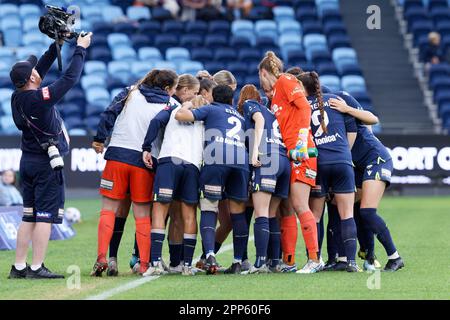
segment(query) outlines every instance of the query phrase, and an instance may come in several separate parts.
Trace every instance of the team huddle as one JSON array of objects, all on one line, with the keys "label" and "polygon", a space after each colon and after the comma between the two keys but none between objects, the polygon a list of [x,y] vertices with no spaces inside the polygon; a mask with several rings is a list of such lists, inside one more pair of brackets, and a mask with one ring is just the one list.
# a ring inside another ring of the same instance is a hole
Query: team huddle
[{"label": "team huddle", "polygon": [[[100,183],[100,192],[103,197],[98,229],[98,252],[92,275],[100,277],[105,270],[110,277],[118,274],[117,252],[127,216],[132,206],[136,226],[135,245],[130,265],[134,272],[147,276],[180,273],[187,276],[202,272],[213,275],[222,271],[227,274],[295,272],[305,274],[327,271],[361,272],[356,260],[357,255],[364,260],[363,270],[373,271],[380,267],[374,252],[375,235],[387,252],[385,271],[397,271],[404,266],[387,226],[377,210],[385,189],[389,186],[393,167],[392,160],[387,150],[373,134],[370,127],[378,122],[377,117],[362,108],[348,92],[333,92],[320,85],[318,73],[292,68],[285,71],[281,60],[272,52],[267,52],[258,67],[262,95],[254,85],[248,84],[242,88],[237,99],[233,99],[237,84],[233,75],[225,69],[211,76],[207,71],[198,72],[197,77],[187,74],[179,75],[169,70],[152,70],[143,78],[117,95],[102,115],[92,147],[100,154],[109,142],[104,157],[107,161]],[[233,239],[233,260],[229,268],[222,268],[215,257],[231,231]],[[306,249],[307,263],[298,267],[295,259],[298,234],[298,220]],[[252,220],[256,255],[252,264],[247,251]],[[326,264],[323,259],[322,243],[325,235],[323,220],[326,205],[328,214]],[[163,263],[162,252],[168,223],[170,265]],[[203,254],[194,266],[192,262],[200,231]],[[197,207],[201,213],[197,222]]]}]

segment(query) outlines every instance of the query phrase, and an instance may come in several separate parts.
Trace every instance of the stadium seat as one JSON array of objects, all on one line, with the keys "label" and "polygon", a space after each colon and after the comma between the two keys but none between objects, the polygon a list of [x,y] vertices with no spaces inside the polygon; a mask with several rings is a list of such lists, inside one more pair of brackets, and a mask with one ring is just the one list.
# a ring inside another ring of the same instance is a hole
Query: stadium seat
[{"label": "stadium seat", "polygon": [[15,62],[15,56],[11,48],[1,47],[0,48],[0,62],[6,63],[5,64],[5,68],[8,69],[7,77],[8,75],[9,77],[9,70],[10,66]]},{"label": "stadium seat", "polygon": [[257,36],[271,37],[272,38],[276,41],[278,37],[278,32],[277,25],[274,21],[270,20],[261,20],[255,22],[254,27],[256,35]]},{"label": "stadium seat", "polygon": [[339,75],[336,67],[333,62],[323,62],[321,63],[317,63],[316,65],[317,67],[316,68],[319,75],[324,75],[322,76],[328,75],[337,76]]},{"label": "stadium seat", "polygon": [[5,88],[0,88],[0,103],[4,103],[5,101],[9,101],[13,92],[13,90]]},{"label": "stadium seat", "polygon": [[143,47],[148,47],[152,45],[153,43],[150,39],[150,37],[146,35],[142,34],[134,34],[130,36],[131,44],[132,42],[132,47],[136,50],[138,50]]},{"label": "stadium seat", "polygon": [[328,49],[316,49],[309,51],[310,53],[310,60],[313,64],[317,65],[321,63],[328,63],[332,62],[331,55]]},{"label": "stadium seat", "polygon": [[22,35],[22,28],[21,21],[19,16],[4,16],[0,23],[0,27],[3,32],[4,42],[7,47],[16,47],[21,45]]},{"label": "stadium seat", "polygon": [[[66,119],[65,117],[64,122],[68,130],[70,131],[73,129],[82,129],[85,127],[82,118],[79,116],[72,116],[67,118]],[[98,122],[97,123],[98,125]]]},{"label": "stadium seat", "polygon": [[215,61],[221,61],[224,63],[228,63],[236,60],[237,58],[237,54],[236,49],[230,48],[219,48],[219,49],[215,51],[214,58]]},{"label": "stadium seat", "polygon": [[12,4],[6,3],[4,4],[0,4],[0,17],[5,18],[3,17],[19,16],[19,8],[16,4]]},{"label": "stadium seat", "polygon": [[122,45],[129,46],[131,45],[130,40],[127,34],[123,33],[112,33],[107,36],[107,41],[110,48],[113,49],[119,46],[124,46]]},{"label": "stadium seat", "polygon": [[295,13],[292,7],[284,6],[276,6],[278,7],[274,7],[272,11],[274,16],[275,21],[279,22],[282,21],[288,21],[295,20]]},{"label": "stadium seat", "polygon": [[150,21],[144,21],[140,23],[138,28],[139,32],[140,33],[146,35],[151,35],[160,33],[161,29],[161,23],[157,21],[152,20]]},{"label": "stadium seat", "polygon": [[328,37],[334,35],[347,35],[347,30],[345,26],[342,22],[328,22],[326,23],[325,23],[323,28],[324,32],[327,36]]},{"label": "stadium seat", "polygon": [[204,67],[202,63],[197,61],[181,61],[179,65],[178,72],[181,74],[190,74],[195,76],[197,73],[199,71],[204,69]]},{"label": "stadium seat", "polygon": [[106,63],[112,60],[112,58],[111,53],[109,49],[105,47],[93,47],[95,48],[91,48],[89,52],[89,58],[92,60],[98,60],[102,61]]},{"label": "stadium seat", "polygon": [[105,110],[106,106],[101,104],[95,103],[91,103],[93,104],[87,104],[85,113],[86,117],[92,117],[94,116],[99,117],[101,113]]},{"label": "stadium seat", "polygon": [[114,22],[124,18],[124,14],[122,10],[119,6],[107,5],[105,6],[98,6],[100,7],[102,12],[103,20],[109,22]]},{"label": "stadium seat", "polygon": [[149,20],[151,19],[151,15],[150,11],[147,7],[139,6],[132,6],[127,8],[127,17],[132,20],[138,21],[145,20]]},{"label": "stadium seat", "polygon": [[152,69],[153,63],[149,62],[146,62],[145,64],[140,61],[135,61],[131,63],[131,73],[133,77],[138,78],[142,78]]},{"label": "stadium seat", "polygon": [[341,84],[340,80],[338,76],[328,75],[321,75],[320,77],[320,81],[321,85],[328,87],[332,91],[340,91],[341,89]]},{"label": "stadium seat", "polygon": [[205,41],[204,43],[205,47],[215,48],[226,47],[228,46],[228,42],[227,37],[223,35],[218,35],[210,34],[205,37]]},{"label": "stadium seat", "polygon": [[248,74],[248,64],[244,62],[230,62],[227,66],[227,70],[231,72],[234,76],[239,77],[246,77]]},{"label": "stadium seat", "polygon": [[172,48],[167,48],[165,56],[166,56],[166,60],[176,63],[183,61],[187,61],[190,60],[190,56],[189,51],[185,48],[178,47],[174,47]]},{"label": "stadium seat", "polygon": [[2,129],[3,134],[8,135],[16,135],[20,134],[20,132],[15,125],[15,124],[11,116],[9,115],[5,116],[0,117],[0,126]]},{"label": "stadium seat", "polygon": [[91,22],[91,23],[104,21],[103,17],[102,8],[99,6],[83,6],[83,9],[79,12],[81,12],[82,19],[83,18]]},{"label": "stadium seat", "polygon": [[119,79],[124,83],[128,83],[128,81],[131,75],[130,65],[128,62],[122,61],[111,61],[108,65],[108,72],[111,77]]},{"label": "stadium seat", "polygon": [[279,34],[286,34],[291,33],[295,34],[300,35],[302,34],[301,27],[300,23],[299,23],[296,21],[281,21],[278,25],[278,30]]},{"label": "stadium seat", "polygon": [[234,48],[248,48],[252,47],[252,44],[250,40],[246,37],[232,35],[229,41],[229,47]]},{"label": "stadium seat", "polygon": [[169,10],[166,9],[161,7],[154,7],[152,11],[152,19],[159,21],[169,20],[173,19],[173,18]]},{"label": "stadium seat", "polygon": [[103,77],[96,75],[86,75],[81,77],[81,87],[86,91],[93,88],[105,88],[105,82]]},{"label": "stadium seat", "polygon": [[126,22],[117,22],[119,23],[115,23],[113,29],[115,33],[121,33],[125,34],[129,36],[135,34],[137,31],[137,27],[134,23]]},{"label": "stadium seat", "polygon": [[366,88],[365,82],[363,77],[354,75],[350,75],[346,76],[342,76],[341,81],[342,89],[349,92],[350,93],[354,92],[367,91]]},{"label": "stadium seat", "polygon": [[189,49],[202,47],[203,45],[203,38],[201,35],[197,34],[183,34],[180,39],[180,46]]},{"label": "stadium seat", "polygon": [[27,59],[30,55],[40,56],[42,48],[42,46],[30,47],[32,46],[28,47],[20,47],[16,49],[16,59],[19,61],[23,61]]},{"label": "stadium seat", "polygon": [[357,62],[357,57],[356,52],[354,49],[350,48],[335,48],[332,53],[333,60],[335,63],[344,62],[342,61],[349,62]]},{"label": "stadium seat", "polygon": [[262,59],[262,55],[260,51],[259,50],[255,48],[252,48],[248,49],[244,48],[240,50],[238,56],[238,61],[247,63],[258,62]]},{"label": "stadium seat", "polygon": [[342,22],[342,17],[340,12],[339,9],[324,9],[322,12],[322,20],[325,22]]},{"label": "stadium seat", "polygon": [[158,48],[152,47],[145,47],[139,49],[138,52],[139,59],[142,61],[157,61],[162,60],[162,55]]},{"label": "stadium seat", "polygon": [[68,130],[69,136],[87,136],[88,134],[88,133],[85,129],[79,128],[75,128]]},{"label": "stadium seat", "polygon": [[178,38],[176,35],[172,34],[156,34],[154,42],[154,46],[158,48],[163,52],[165,52],[167,48],[171,47],[175,47],[178,46]]},{"label": "stadium seat", "polygon": [[314,6],[314,8],[301,8],[297,9],[296,14],[296,16],[297,20],[303,23],[308,22],[312,22],[319,21],[318,12],[317,14],[317,10]]},{"label": "stadium seat", "polygon": [[292,50],[288,50],[287,53],[287,60],[288,64],[295,65],[297,65],[308,62],[305,54],[303,50],[298,49],[294,49]]},{"label": "stadium seat", "polygon": [[84,108],[85,104],[86,104],[84,92],[81,88],[72,88],[64,97],[64,102],[68,102],[76,104],[80,106],[80,108]]},{"label": "stadium seat", "polygon": [[167,33],[167,34],[171,33],[176,34],[181,34],[183,33],[185,28],[183,22],[174,20],[167,20],[162,23],[161,29],[163,33]]},{"label": "stadium seat", "polygon": [[123,90],[123,88],[114,88],[116,89],[112,89],[110,93],[111,99],[112,102]]},{"label": "stadium seat", "polygon": [[270,37],[267,37],[263,36],[261,37],[257,37],[256,40],[256,45],[255,47],[264,52],[271,50],[272,51],[278,50],[278,46],[277,41],[279,39],[274,39]]},{"label": "stadium seat", "polygon": [[185,33],[188,34],[192,35],[193,34],[203,36],[208,32],[208,24],[204,21],[187,21],[185,25]]},{"label": "stadium seat", "polygon": [[212,49],[208,48],[194,48],[191,52],[191,58],[194,60],[202,61],[203,62],[208,61],[212,61],[214,57],[214,55]]},{"label": "stadium seat", "polygon": [[350,38],[346,35],[329,35],[328,38],[328,45],[331,51],[337,48],[346,47],[351,47],[351,45]]},{"label": "stadium seat", "polygon": [[84,67],[84,71],[86,75],[93,75],[102,77],[105,79],[107,75],[107,70],[106,65],[103,61],[99,61],[91,60],[90,61],[86,61]]},{"label": "stadium seat", "polygon": [[318,21],[307,21],[309,22],[304,22],[302,25],[302,31],[303,35],[314,34],[322,34],[323,32],[322,24]]},{"label": "stadium seat", "polygon": [[42,13],[40,7],[34,4],[22,4],[19,8],[19,13],[22,19],[32,17],[40,17]]},{"label": "stadium seat", "polygon": [[255,36],[254,33],[254,29],[253,22],[248,20],[236,20],[232,22],[231,27],[232,34],[235,35],[239,36],[246,37],[251,41],[253,42]]},{"label": "stadium seat", "polygon": [[27,17],[22,20],[22,29],[24,33],[28,33],[33,32],[40,33],[38,26],[39,18],[37,17]]},{"label": "stadium seat", "polygon": [[127,83],[126,83],[117,78],[112,77],[108,77],[106,81],[106,87],[108,91],[121,90],[127,85],[129,84]]},{"label": "stadium seat", "polygon": [[223,63],[219,61],[213,61],[209,62],[206,62],[204,65],[205,69],[207,70],[213,75],[219,71],[224,70],[226,67],[227,66]]},{"label": "stadium seat", "polygon": [[124,61],[128,62],[132,62],[136,60],[137,56],[135,50],[130,47],[126,47],[122,46],[121,47],[117,47],[112,49],[112,53],[114,60]]},{"label": "stadium seat", "polygon": [[155,62],[154,68],[159,69],[166,69],[176,71],[176,64],[172,63],[174,62],[166,61],[159,61]]},{"label": "stadium seat", "polygon": [[230,32],[230,24],[228,21],[218,20],[214,20],[216,21],[211,21],[208,26],[208,32],[209,34],[213,34],[220,35],[229,36]]},{"label": "stadium seat", "polygon": [[100,21],[92,23],[92,29],[94,37],[101,35],[107,36],[108,34],[113,32],[113,26],[111,23],[102,21]]},{"label": "stadium seat", "polygon": [[279,38],[278,44],[282,51],[283,58],[287,60],[287,52],[291,50],[302,50],[302,41],[301,37],[298,36],[293,34],[281,34]]},{"label": "stadium seat", "polygon": [[106,89],[102,88],[94,87],[96,88],[90,88],[86,90],[86,100],[88,104],[92,104],[96,103],[97,104],[105,105],[107,106],[110,102],[110,97],[109,93]]}]

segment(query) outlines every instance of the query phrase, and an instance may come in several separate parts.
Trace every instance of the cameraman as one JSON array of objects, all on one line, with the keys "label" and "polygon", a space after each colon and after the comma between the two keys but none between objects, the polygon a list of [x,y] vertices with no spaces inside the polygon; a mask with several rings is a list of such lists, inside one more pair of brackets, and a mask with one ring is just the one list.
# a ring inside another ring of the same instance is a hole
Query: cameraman
[{"label": "cameraman", "polygon": [[[83,67],[87,48],[90,44],[92,34],[77,38],[77,45],[70,64],[63,76],[47,87],[41,88],[41,83],[57,56],[57,49],[54,42],[39,60],[35,56],[31,56],[25,61],[17,62],[12,68],[10,75],[12,81],[16,88],[11,99],[13,119],[18,129],[22,131],[20,174],[23,185],[23,196],[24,200],[23,219],[18,231],[17,238],[16,260],[10,271],[9,278],[64,278],[64,276],[56,274],[47,269],[43,264],[50,236],[52,223],[62,224],[64,209],[64,178],[62,169],[63,165],[61,157],[69,153],[69,139],[62,120],[55,105],[79,80]],[[30,240],[33,253],[31,266],[26,265],[26,261]],[[60,45],[64,44],[61,39]]]}]

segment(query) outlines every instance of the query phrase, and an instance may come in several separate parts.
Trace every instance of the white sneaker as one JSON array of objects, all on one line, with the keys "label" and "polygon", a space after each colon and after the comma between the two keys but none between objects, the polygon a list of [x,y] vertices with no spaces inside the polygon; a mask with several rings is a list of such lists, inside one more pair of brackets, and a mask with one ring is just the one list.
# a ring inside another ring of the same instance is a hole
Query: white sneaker
[{"label": "white sneaker", "polygon": [[253,265],[251,265],[249,270],[248,273],[251,274],[261,274],[270,273],[270,271],[267,265],[265,264],[258,268]]},{"label": "white sneaker", "polygon": [[171,274],[177,274],[182,273],[183,269],[183,265],[180,263],[179,265],[175,267],[169,266],[169,270],[168,273]]},{"label": "white sneaker", "polygon": [[182,266],[182,270],[181,274],[184,276],[194,276],[196,273],[193,267],[191,266]]},{"label": "white sneaker", "polygon": [[320,262],[316,262],[310,259],[305,265],[302,269],[299,270],[295,273],[302,274],[310,274],[319,272],[321,267],[321,263]]},{"label": "white sneaker", "polygon": [[322,271],[324,268],[325,267],[325,263],[323,259],[322,258],[321,256],[319,261],[320,265],[320,270],[318,271]]},{"label": "white sneaker", "polygon": [[252,266],[253,266],[251,262],[248,259],[244,260],[241,264],[241,270],[244,271],[249,271]]},{"label": "white sneaker", "polygon": [[152,276],[156,276],[168,274],[167,273],[164,269],[161,261],[160,261],[155,265],[150,265],[146,272],[142,275],[145,277]]},{"label": "white sneaker", "polygon": [[370,272],[374,272],[376,271],[376,267],[375,264],[371,264],[370,261],[366,260],[364,260],[363,266],[363,270],[366,271]]},{"label": "white sneaker", "polygon": [[135,264],[132,269],[132,273],[135,274],[139,274],[140,272],[140,263],[139,262],[135,263]]},{"label": "white sneaker", "polygon": [[297,265],[295,264],[291,265],[285,264],[283,261],[280,265],[280,269],[282,273],[292,273],[297,272]]}]

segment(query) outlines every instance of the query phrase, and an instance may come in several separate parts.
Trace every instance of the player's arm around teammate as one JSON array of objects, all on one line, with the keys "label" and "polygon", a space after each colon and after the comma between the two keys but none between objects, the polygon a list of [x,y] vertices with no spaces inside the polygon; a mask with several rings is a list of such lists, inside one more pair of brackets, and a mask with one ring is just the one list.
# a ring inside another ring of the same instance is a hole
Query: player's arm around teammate
[{"label": "player's arm around teammate", "polygon": [[319,175],[317,186],[311,194],[311,206],[316,217],[316,221],[319,222],[322,214],[326,195],[328,191],[334,193],[341,220],[341,232],[348,264],[346,270],[350,272],[360,271],[355,261],[356,251],[356,225],[353,216],[353,207],[355,190],[354,175],[351,157],[351,143],[356,137],[357,129],[355,119],[330,108],[330,99],[338,97],[334,95],[322,95],[318,74],[314,72],[307,72],[300,75],[299,79],[303,84],[308,94],[308,99],[313,111],[311,124],[319,153],[318,162]]},{"label": "player's arm around teammate", "polygon": [[[279,124],[282,137],[290,156],[292,166],[290,192],[290,201],[302,227],[302,232],[308,251],[308,262],[302,269],[304,273],[314,273],[320,265],[318,254],[318,239],[315,219],[309,207],[309,194],[312,186],[315,186],[315,181],[317,169],[317,162],[315,158],[309,158],[308,149],[315,148],[310,131],[311,109],[305,95],[303,87],[294,76],[282,73],[284,63],[272,52],[268,52],[259,65],[259,74],[261,83],[265,91],[273,90],[272,107]],[[282,217],[282,235],[283,260],[295,270],[295,253],[297,229],[297,221],[295,215]]]},{"label": "player's arm around teammate", "polygon": [[142,145],[147,131],[142,128],[147,128],[150,122],[156,114],[168,105],[170,97],[175,91],[178,77],[173,71],[165,70],[152,70],[131,88],[125,98],[123,107],[127,112],[121,112],[115,121],[110,143],[105,156],[107,162],[101,179],[100,192],[103,196],[98,231],[98,246],[97,259],[92,272],[92,276],[100,276],[107,266],[106,255],[113,231],[115,216],[122,200],[126,198],[129,191],[132,202],[136,225],[136,239],[138,244],[140,256],[140,273],[145,272],[148,266],[150,251],[150,204],[153,185],[154,174],[148,170],[142,160]]},{"label": "player's arm around teammate", "polygon": [[[244,115],[245,125],[250,142],[252,173],[252,200],[255,213],[254,233],[256,250],[256,259],[248,273],[266,273],[272,270],[276,270],[279,264],[280,248],[280,228],[276,214],[282,198],[287,199],[289,190],[290,172],[290,164],[286,155],[287,151],[282,141],[277,120],[269,110],[261,104],[261,98],[256,87],[252,85],[245,85],[241,92],[238,104],[238,111]],[[270,259],[270,269],[267,265]]]}]

